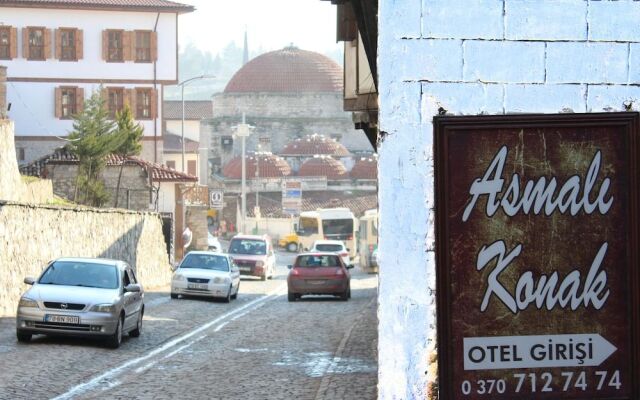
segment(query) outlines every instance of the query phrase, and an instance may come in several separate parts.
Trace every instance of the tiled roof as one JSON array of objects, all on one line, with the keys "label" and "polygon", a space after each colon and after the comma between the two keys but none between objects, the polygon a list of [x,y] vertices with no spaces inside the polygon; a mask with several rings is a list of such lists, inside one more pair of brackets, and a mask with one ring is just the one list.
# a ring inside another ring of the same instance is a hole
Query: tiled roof
[{"label": "tiled roof", "polygon": [[190,12],[194,11],[194,7],[190,5],[164,0],[0,0],[0,7],[17,6],[15,7],[54,8],[87,9],[123,9],[176,12]]},{"label": "tiled roof", "polygon": [[[150,170],[153,182],[197,182],[197,177],[171,169],[163,165],[152,163],[137,157],[124,157],[113,154],[107,156],[107,166],[119,166],[124,163],[132,165],[137,165],[146,170]],[[78,158],[63,147],[55,150],[52,154],[41,158],[27,165],[20,167],[20,174],[25,175],[34,176],[46,178],[46,165],[51,164],[78,164]]]},{"label": "tiled roof", "polygon": [[[246,174],[246,179],[253,179],[256,175],[256,165],[259,164],[259,178],[277,178],[291,175],[291,169],[288,163],[280,157],[270,154],[260,154],[258,157],[254,154],[247,157],[245,162]],[[223,174],[226,178],[233,179],[242,179],[242,158],[238,156],[230,160],[223,168]],[[255,161],[259,158],[259,162]]]},{"label": "tiled roof", "polygon": [[325,176],[330,180],[340,180],[349,178],[346,168],[340,161],[328,156],[318,156],[306,160],[300,167],[298,174],[300,176],[305,176],[309,177],[314,176]]},{"label": "tiled roof", "polygon": [[[365,211],[377,208],[378,204],[377,194],[360,194],[353,195],[337,192],[312,192],[314,193],[303,192],[302,198],[301,211],[314,211],[319,208],[327,208],[344,207],[348,208],[358,217],[364,215]],[[283,218],[287,216],[282,213],[281,194],[275,194],[271,195],[260,195],[260,209],[262,217],[268,217]],[[255,197],[247,196],[247,210],[248,216],[253,217],[253,212],[255,204]]]},{"label": "tiled roof", "polygon": [[[163,151],[166,153],[177,153],[182,151],[182,138],[181,136],[168,133],[163,134]],[[192,140],[188,138],[185,138],[185,153],[197,153],[199,148],[199,142]]]},{"label": "tiled roof", "polygon": [[343,75],[342,68],[333,60],[321,54],[292,47],[288,47],[281,50],[265,53],[253,59],[236,72],[225,88],[224,93],[255,93],[264,92],[287,93],[310,92],[342,92],[343,84]]},{"label": "tiled roof", "polygon": [[[208,118],[212,118],[212,101],[185,101],[185,120],[199,120]],[[164,101],[164,105],[163,116],[165,120],[182,120],[182,101]]]},{"label": "tiled roof", "polygon": [[377,159],[373,157],[360,157],[355,163],[353,167],[350,172],[350,177],[353,179],[377,179]]},{"label": "tiled roof", "polygon": [[312,135],[308,135],[302,138],[298,138],[287,144],[280,153],[282,156],[301,156],[324,155],[329,155],[338,157],[349,156],[350,154],[348,150],[340,143],[333,139],[319,134],[314,134]]}]

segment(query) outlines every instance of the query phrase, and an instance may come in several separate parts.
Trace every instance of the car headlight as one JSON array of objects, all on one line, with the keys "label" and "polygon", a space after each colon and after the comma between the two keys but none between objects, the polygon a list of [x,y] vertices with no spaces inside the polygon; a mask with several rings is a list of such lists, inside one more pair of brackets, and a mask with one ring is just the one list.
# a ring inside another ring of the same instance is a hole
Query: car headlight
[{"label": "car headlight", "polygon": [[262,261],[257,261],[255,265],[257,266],[255,267],[260,267],[264,266],[264,262]]},{"label": "car headlight", "polygon": [[91,311],[98,312],[111,313],[115,311],[115,305],[111,304],[96,304],[98,305],[94,305],[91,309]]},{"label": "car headlight", "polygon": [[38,308],[38,306],[37,302],[33,300],[28,298],[22,297],[19,302],[19,307],[23,307]]},{"label": "car headlight", "polygon": [[184,281],[185,279],[186,278],[182,275],[180,274],[176,274],[173,276],[173,280],[178,281]]}]

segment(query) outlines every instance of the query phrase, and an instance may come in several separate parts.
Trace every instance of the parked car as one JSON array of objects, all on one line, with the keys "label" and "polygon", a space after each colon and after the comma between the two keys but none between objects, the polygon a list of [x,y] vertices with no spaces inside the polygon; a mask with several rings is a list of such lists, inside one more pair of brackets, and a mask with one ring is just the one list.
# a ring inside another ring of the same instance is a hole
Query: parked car
[{"label": "parked car", "polygon": [[298,235],[295,233],[290,233],[280,238],[278,242],[278,246],[285,249],[289,252],[297,252],[300,248]]},{"label": "parked car", "polygon": [[333,252],[339,255],[342,259],[344,264],[348,266],[352,264],[351,259],[349,255],[349,250],[342,241],[338,240],[316,240],[309,251],[312,252]]},{"label": "parked car", "polygon": [[294,264],[289,266],[290,271],[287,279],[288,291],[288,301],[294,301],[300,298],[304,295],[331,295],[338,296],[343,300],[347,300],[351,297],[350,282],[350,273],[351,265],[345,265],[341,257],[334,253],[326,252],[320,253],[304,253],[297,256]]},{"label": "parked car", "polygon": [[109,347],[116,348],[121,345],[123,334],[128,332],[129,336],[137,337],[141,334],[144,309],[144,291],[130,266],[122,261],[106,259],[76,258],[61,258],[50,262],[37,281],[29,276],[23,281],[32,287],[24,293],[19,302],[16,318],[16,333],[18,342],[28,342],[34,334],[45,334],[104,337]]},{"label": "parked car", "polygon": [[236,235],[231,240],[228,253],[233,259],[235,263],[239,268],[241,275],[255,276],[260,277],[263,281],[274,276],[276,265],[275,255],[271,241],[268,235]]},{"label": "parked car", "polygon": [[203,251],[192,251],[187,254],[174,272],[171,283],[171,298],[178,298],[179,295],[186,295],[222,298],[228,303],[232,299],[236,299],[239,291],[240,283],[240,274],[238,268],[230,257],[225,254]]},{"label": "parked car", "polygon": [[209,231],[208,234],[208,249],[209,251],[218,252],[222,252],[222,246],[217,237],[213,236]]}]

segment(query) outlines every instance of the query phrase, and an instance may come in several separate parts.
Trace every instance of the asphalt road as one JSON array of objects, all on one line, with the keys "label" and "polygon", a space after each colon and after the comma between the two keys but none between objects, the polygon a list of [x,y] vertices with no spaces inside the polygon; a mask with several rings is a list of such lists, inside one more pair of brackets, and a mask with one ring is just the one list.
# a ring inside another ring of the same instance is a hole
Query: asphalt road
[{"label": "asphalt road", "polygon": [[347,303],[328,297],[313,297],[294,303],[286,302],[286,265],[293,263],[293,254],[277,253],[277,277],[265,282],[252,278],[242,278],[238,299],[228,304],[216,301],[199,299],[170,299],[168,287],[161,291],[147,292],[145,298],[146,309],[142,335],[138,338],[126,338],[118,350],[110,350],[98,340],[36,336],[29,344],[17,344],[15,337],[15,320],[11,318],[0,319],[0,399],[126,399],[177,399],[198,398],[221,399],[375,399],[377,376],[376,291],[377,277],[352,270],[352,297]]}]

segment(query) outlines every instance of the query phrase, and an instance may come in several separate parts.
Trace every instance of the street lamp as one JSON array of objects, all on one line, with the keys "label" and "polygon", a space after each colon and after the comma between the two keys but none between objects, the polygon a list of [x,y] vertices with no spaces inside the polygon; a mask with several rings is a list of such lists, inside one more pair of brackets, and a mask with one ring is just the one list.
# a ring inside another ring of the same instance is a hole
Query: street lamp
[{"label": "street lamp", "polygon": [[246,163],[245,159],[246,147],[246,138],[251,135],[251,130],[255,127],[246,124],[245,117],[245,113],[243,113],[242,118],[242,123],[236,126],[236,136],[241,137],[241,175],[241,191],[242,225],[242,232],[246,232]]},{"label": "street lamp", "polygon": [[181,97],[182,107],[181,130],[181,160],[182,168],[181,170],[184,174],[185,170],[185,147],[184,130],[185,112],[184,89],[185,85],[190,82],[197,80],[204,79],[208,79],[217,78],[213,75],[203,75],[199,76],[193,77],[178,83],[178,86],[181,86]]}]

